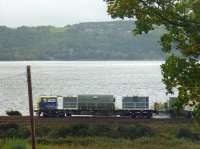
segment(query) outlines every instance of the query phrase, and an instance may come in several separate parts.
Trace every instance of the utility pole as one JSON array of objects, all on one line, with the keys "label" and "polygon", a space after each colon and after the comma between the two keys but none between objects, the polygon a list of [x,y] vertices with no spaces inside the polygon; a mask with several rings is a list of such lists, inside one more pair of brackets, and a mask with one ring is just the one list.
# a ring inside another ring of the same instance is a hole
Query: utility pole
[{"label": "utility pole", "polygon": [[30,118],[31,128],[31,137],[32,145],[32,149],[36,149],[35,133],[35,129],[34,116],[33,107],[33,103],[32,88],[31,73],[31,67],[29,64],[27,67],[27,79],[28,89],[29,105]]}]

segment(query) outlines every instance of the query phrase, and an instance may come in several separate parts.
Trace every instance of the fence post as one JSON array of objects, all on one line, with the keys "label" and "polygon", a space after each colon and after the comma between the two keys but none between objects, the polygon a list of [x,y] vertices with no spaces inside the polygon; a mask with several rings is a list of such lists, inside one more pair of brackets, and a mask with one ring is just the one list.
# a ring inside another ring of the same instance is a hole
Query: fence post
[{"label": "fence post", "polygon": [[33,103],[32,88],[31,73],[31,67],[29,64],[27,67],[27,80],[28,90],[29,106],[30,117],[31,129],[31,137],[32,145],[32,149],[36,149],[35,133],[35,127],[34,118]]}]

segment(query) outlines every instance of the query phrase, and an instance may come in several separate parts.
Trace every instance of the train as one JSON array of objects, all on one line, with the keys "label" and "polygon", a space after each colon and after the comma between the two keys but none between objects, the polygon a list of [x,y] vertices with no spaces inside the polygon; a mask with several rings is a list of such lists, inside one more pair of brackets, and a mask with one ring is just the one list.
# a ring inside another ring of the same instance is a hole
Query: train
[{"label": "train", "polygon": [[149,97],[139,96],[129,96],[123,97],[121,98],[121,102],[120,104],[116,102],[116,98],[112,95],[90,94],[86,95],[70,96],[39,96],[37,102],[37,107],[35,111],[39,117],[70,117],[78,115],[80,116],[84,116],[88,115],[93,116],[127,116],[134,118],[152,118],[153,114],[158,114],[157,110],[151,109],[150,110],[149,101]]}]

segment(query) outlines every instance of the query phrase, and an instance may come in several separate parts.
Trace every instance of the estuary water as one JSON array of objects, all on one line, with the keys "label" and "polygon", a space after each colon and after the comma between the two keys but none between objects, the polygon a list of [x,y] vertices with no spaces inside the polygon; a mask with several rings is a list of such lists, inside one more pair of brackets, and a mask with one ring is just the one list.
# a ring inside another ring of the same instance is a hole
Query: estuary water
[{"label": "estuary water", "polygon": [[165,101],[169,98],[165,94],[165,87],[162,81],[160,66],[163,62],[161,61],[47,61],[22,61],[18,62],[0,62],[0,115],[5,115],[5,110],[17,110],[22,112],[25,116],[28,112],[27,83],[26,82],[26,66],[31,64],[32,72],[33,93],[34,99],[34,105],[36,105],[36,97],[40,95],[50,95],[73,96],[80,94],[111,94],[115,96],[119,104],[121,96],[149,96],[152,106],[154,102],[160,102]]}]

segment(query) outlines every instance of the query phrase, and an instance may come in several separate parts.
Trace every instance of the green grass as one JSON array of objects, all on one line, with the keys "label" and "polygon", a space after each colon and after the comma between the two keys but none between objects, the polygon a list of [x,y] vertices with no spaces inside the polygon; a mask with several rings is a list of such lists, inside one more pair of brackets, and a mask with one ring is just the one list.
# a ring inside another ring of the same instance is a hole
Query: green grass
[{"label": "green grass", "polygon": [[[171,137],[171,138],[150,137],[144,137],[136,139],[115,139],[103,137],[68,137],[64,139],[63,138],[62,143],[55,144],[49,143],[51,144],[37,144],[37,149],[199,149],[200,147],[200,142],[194,142],[190,140],[179,139]],[[13,139],[4,141],[3,146],[0,146],[3,149],[29,149],[31,148],[30,143],[27,142],[29,141],[16,139],[14,140]]]},{"label": "green grass", "polygon": [[2,143],[0,147],[3,149],[28,149],[29,147],[29,146],[26,140],[18,139],[10,139],[2,141]]},{"label": "green grass", "polygon": [[[200,149],[200,127],[195,123],[184,123],[157,122],[151,121],[148,123],[140,123],[128,125],[122,125],[112,124],[102,125],[92,124],[88,125],[84,124],[60,125],[47,125],[41,124],[37,125],[37,129],[36,133],[37,137],[37,149]],[[11,136],[14,133],[5,133],[5,129],[9,132],[15,128],[15,132],[21,131],[23,127],[12,124],[8,125],[0,125],[1,131],[3,137],[0,137],[0,149],[31,149],[30,142],[30,137],[22,137],[20,138],[16,135]],[[7,138],[4,136],[8,134]]]}]

